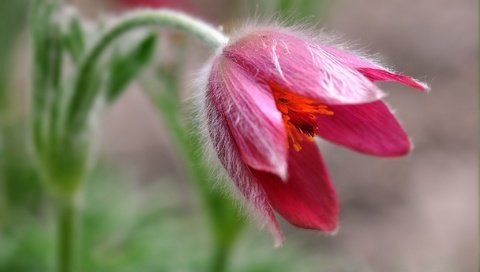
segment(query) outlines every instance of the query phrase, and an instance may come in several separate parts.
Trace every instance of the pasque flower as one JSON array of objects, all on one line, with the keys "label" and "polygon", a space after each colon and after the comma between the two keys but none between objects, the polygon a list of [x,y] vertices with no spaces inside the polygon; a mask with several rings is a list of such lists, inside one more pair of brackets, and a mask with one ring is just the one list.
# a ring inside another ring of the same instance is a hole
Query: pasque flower
[{"label": "pasque flower", "polygon": [[426,85],[409,77],[395,73],[367,59],[327,44],[296,31],[278,27],[249,30],[235,37],[213,58],[209,71],[203,101],[209,137],[220,162],[253,211],[273,232],[278,243],[282,242],[283,236],[274,214],[274,210],[292,224],[302,228],[333,232],[337,229],[339,207],[334,188],[314,139],[315,135],[358,152],[384,157],[402,156],[410,151],[411,144],[407,135],[382,99],[384,93],[372,82],[377,81],[396,81],[420,90],[428,89]]}]

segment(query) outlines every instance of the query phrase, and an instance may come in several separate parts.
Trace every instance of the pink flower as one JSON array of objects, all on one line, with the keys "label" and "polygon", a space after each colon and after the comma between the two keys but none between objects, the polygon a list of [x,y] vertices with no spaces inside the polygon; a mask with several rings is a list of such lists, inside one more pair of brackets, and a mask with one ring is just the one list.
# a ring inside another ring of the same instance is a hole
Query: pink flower
[{"label": "pink flower", "polygon": [[187,11],[191,11],[192,9],[192,5],[191,7],[190,1],[186,0],[116,0],[119,2],[129,7],[153,8],[169,8]]},{"label": "pink flower", "polygon": [[409,77],[395,73],[368,60],[290,30],[275,27],[255,30],[234,38],[214,57],[207,82],[204,103],[209,136],[218,157],[224,168],[252,209],[272,230],[279,245],[284,239],[274,214],[274,210],[292,224],[302,228],[333,232],[337,229],[339,207],[335,192],[319,150],[313,139],[318,136],[335,143],[363,153],[385,157],[401,156],[409,152],[411,144],[407,135],[388,107],[380,100],[384,93],[371,82],[378,81],[396,81],[420,90],[426,90],[427,86]]}]

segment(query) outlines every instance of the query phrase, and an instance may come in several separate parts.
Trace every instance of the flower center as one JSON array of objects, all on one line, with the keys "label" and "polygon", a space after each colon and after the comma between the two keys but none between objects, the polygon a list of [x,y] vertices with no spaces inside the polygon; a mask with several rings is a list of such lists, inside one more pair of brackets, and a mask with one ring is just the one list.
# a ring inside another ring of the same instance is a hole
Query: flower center
[{"label": "flower center", "polygon": [[273,85],[271,85],[273,95],[278,109],[282,114],[282,116],[288,136],[294,149],[298,152],[302,149],[301,145],[301,141],[307,140],[308,141],[312,141],[318,128],[316,117],[318,114],[333,115],[334,113],[328,109],[327,105],[319,103],[312,99],[294,94],[280,87]]}]

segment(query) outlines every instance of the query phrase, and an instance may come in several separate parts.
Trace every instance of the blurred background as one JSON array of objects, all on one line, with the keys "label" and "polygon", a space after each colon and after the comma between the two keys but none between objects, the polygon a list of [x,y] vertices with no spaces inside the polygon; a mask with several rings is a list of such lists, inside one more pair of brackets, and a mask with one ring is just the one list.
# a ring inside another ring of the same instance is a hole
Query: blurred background
[{"label": "blurred background", "polygon": [[[89,21],[114,17],[141,3],[179,9],[223,27],[227,33],[252,16],[263,18],[288,17],[291,22],[305,22],[338,34],[346,41],[381,56],[384,61],[396,70],[429,83],[432,91],[426,95],[396,84],[380,84],[389,94],[387,99],[413,140],[416,148],[406,158],[386,159],[365,156],[322,141],[320,146],[336,187],[341,206],[339,233],[333,237],[284,225],[287,240],[283,247],[274,249],[268,233],[249,225],[242,233],[231,256],[231,271],[330,271],[469,272],[478,270],[478,98],[479,84],[478,2],[473,0],[378,1],[374,0],[284,1],[156,0],[147,1],[107,0],[73,0],[69,2]],[[89,249],[82,253],[83,271],[202,271],[207,254],[204,246],[208,236],[198,200],[164,119],[144,91],[146,82],[135,82],[102,116],[98,144],[99,151],[98,165],[88,179],[82,208],[84,213],[83,247]],[[25,103],[30,80],[29,37],[22,20],[28,15],[20,9],[19,13],[3,17],[2,30],[7,26],[16,30],[0,42],[0,87],[3,91],[1,123],[4,137],[3,149],[12,149],[1,160],[2,189],[0,203],[0,271],[48,271],[52,261],[52,226],[46,201],[23,139],[25,131]],[[149,70],[176,66],[178,43],[184,46],[182,67],[177,69],[182,97],[196,90],[190,85],[196,70],[209,58],[210,52],[198,42],[171,34],[160,39],[154,61]]]}]

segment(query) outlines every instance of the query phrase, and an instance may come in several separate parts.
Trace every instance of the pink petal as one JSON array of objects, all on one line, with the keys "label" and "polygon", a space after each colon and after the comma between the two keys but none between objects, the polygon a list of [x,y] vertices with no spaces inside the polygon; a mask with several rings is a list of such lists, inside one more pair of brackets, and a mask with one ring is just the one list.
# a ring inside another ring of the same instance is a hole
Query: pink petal
[{"label": "pink petal", "polygon": [[194,9],[192,4],[187,0],[120,0],[116,2],[118,2],[122,3],[128,7],[149,8],[167,8],[171,9],[187,11],[192,12]]},{"label": "pink petal", "polygon": [[239,147],[235,142],[231,133],[231,126],[229,126],[225,115],[220,113],[213,102],[207,96],[207,121],[209,133],[215,150],[220,161],[228,174],[235,184],[238,190],[246,200],[249,211],[256,215],[257,219],[262,226],[267,225],[274,237],[277,246],[282,244],[284,239],[281,229],[266,195],[264,190],[253,175],[249,167],[243,162],[239,151]]},{"label": "pink petal", "polygon": [[311,98],[323,103],[334,104],[353,104],[369,102],[380,98],[384,95],[374,84],[355,69],[337,60],[313,42],[277,29],[256,31],[238,40],[233,39],[232,43],[224,49],[223,54],[230,59],[238,64],[256,79],[276,88],[280,88],[294,92],[298,95]]},{"label": "pink petal", "polygon": [[422,91],[429,90],[429,86],[425,83],[419,81],[413,78],[401,74],[397,74],[383,69],[367,68],[361,67],[363,68],[357,68],[358,71],[368,78],[373,81],[393,81],[398,82],[405,85]]},{"label": "pink petal", "polygon": [[334,47],[323,45],[319,45],[322,49],[329,53],[332,57],[336,58],[345,64],[356,69],[366,77],[373,81],[395,81],[419,90],[427,90],[429,89],[428,85],[415,79],[411,77],[396,73],[389,70],[383,67],[368,60],[343,50]]},{"label": "pink petal", "polygon": [[230,132],[244,162],[253,168],[272,173],[284,178],[286,177],[288,148],[287,137],[281,113],[277,109],[274,99],[267,87],[254,81],[254,78],[247,74],[236,64],[226,59],[220,59],[214,63],[209,81],[207,95],[216,109],[223,115]]},{"label": "pink petal", "polygon": [[334,114],[330,116],[324,115],[317,116],[318,129],[316,133],[323,138],[330,141],[347,147],[360,152],[378,156],[391,157],[404,155],[411,150],[411,144],[407,135],[395,117],[384,103],[380,101],[356,105],[332,105],[328,107]]},{"label": "pink petal", "polygon": [[287,181],[283,182],[276,176],[262,171],[252,170],[259,183],[261,184],[268,197],[268,199],[273,208],[283,216],[286,220],[295,225],[303,228],[320,230],[328,232],[334,232],[337,227],[337,222],[339,210],[338,202],[336,196],[333,186],[329,178],[326,167],[314,142],[302,142],[302,149],[298,152],[291,148],[289,155],[289,177]]}]

